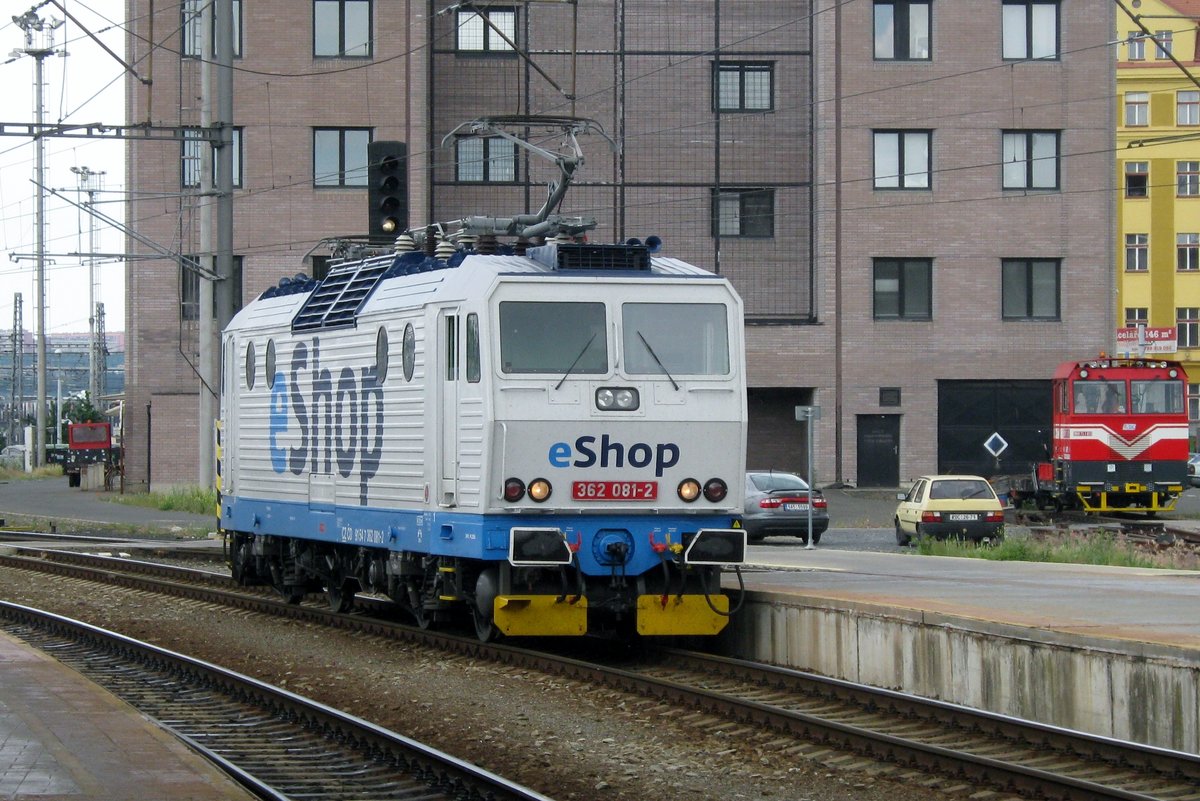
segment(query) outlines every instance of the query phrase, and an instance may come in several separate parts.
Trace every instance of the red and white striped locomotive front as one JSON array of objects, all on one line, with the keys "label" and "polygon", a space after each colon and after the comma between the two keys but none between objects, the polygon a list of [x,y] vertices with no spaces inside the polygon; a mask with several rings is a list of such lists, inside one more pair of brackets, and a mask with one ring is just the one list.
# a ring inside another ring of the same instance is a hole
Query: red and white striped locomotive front
[{"label": "red and white striped locomotive front", "polygon": [[1093,361],[1063,364],[1056,375],[1053,421],[1053,458],[1062,467],[1067,483],[1103,485],[1110,490],[1133,485],[1180,484],[1185,478],[1189,446],[1186,374],[1177,361],[1101,358]]}]

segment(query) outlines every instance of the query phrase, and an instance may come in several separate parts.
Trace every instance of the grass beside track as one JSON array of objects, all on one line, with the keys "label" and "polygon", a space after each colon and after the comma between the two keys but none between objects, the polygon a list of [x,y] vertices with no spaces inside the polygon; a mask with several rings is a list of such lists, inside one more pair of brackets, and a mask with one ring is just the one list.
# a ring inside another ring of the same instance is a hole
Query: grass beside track
[{"label": "grass beside track", "polygon": [[106,501],[166,511],[174,511],[216,516],[216,490],[193,487],[181,487],[166,492],[134,493],[105,496]]},{"label": "grass beside track", "polygon": [[999,544],[981,545],[955,540],[923,540],[917,544],[916,552],[925,555],[967,557],[1004,561],[1047,562],[1180,570],[1200,570],[1200,553],[1194,547],[1178,546],[1160,547],[1136,543],[1117,533],[1091,530],[1085,534],[1076,532],[1043,534],[1032,536],[1007,536]]}]

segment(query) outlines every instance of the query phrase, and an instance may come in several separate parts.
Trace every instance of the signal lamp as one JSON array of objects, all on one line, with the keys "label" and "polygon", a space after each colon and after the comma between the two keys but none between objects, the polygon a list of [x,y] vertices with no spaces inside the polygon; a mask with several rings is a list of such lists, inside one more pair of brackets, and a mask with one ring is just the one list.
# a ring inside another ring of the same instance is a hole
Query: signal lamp
[{"label": "signal lamp", "polygon": [[530,499],[539,503],[543,502],[551,496],[552,492],[552,488],[550,482],[542,477],[534,480],[530,483],[528,490]]},{"label": "signal lamp", "polygon": [[505,481],[504,488],[504,499],[509,502],[515,502],[519,501],[524,497],[526,489],[524,484],[520,479],[514,478],[510,478]]},{"label": "signal lamp", "polygon": [[677,489],[678,497],[686,503],[690,503],[696,500],[701,493],[701,487],[699,482],[695,479],[691,478],[687,478],[680,483]]},{"label": "signal lamp", "polygon": [[407,225],[408,213],[407,180],[407,145],[398,141],[376,141],[368,143],[368,177],[369,235],[374,239],[390,239]]},{"label": "signal lamp", "polygon": [[719,503],[726,497],[728,489],[726,483],[722,480],[718,478],[711,478],[704,486],[703,493],[705,498],[709,501],[715,503]]}]

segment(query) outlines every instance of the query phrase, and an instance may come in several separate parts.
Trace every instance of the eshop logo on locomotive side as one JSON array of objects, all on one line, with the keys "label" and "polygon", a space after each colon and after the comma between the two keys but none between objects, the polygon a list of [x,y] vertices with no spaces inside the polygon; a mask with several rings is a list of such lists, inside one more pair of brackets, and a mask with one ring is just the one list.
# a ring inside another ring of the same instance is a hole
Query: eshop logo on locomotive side
[{"label": "eshop logo on locomotive side", "polygon": [[[377,474],[383,449],[383,394],[375,366],[361,368],[357,377],[353,368],[345,365],[339,370],[335,387],[332,370],[320,367],[320,342],[318,337],[312,337],[312,369],[306,376],[301,372],[309,367],[309,346],[303,342],[297,343],[292,354],[289,380],[285,381],[282,371],[278,372],[271,392],[269,422],[269,449],[273,471],[280,474],[288,471],[298,476],[305,472],[331,474],[336,460],[337,473],[345,479],[353,475],[358,462],[360,505],[367,503],[367,482]],[[310,395],[306,400],[301,385],[301,378],[305,379]]]},{"label": "eshop logo on locomotive side", "polygon": [[680,455],[679,446],[673,443],[660,443],[653,445],[640,442],[628,446],[618,441],[613,441],[608,434],[603,434],[599,441],[599,454],[596,449],[597,438],[588,434],[575,439],[574,448],[567,442],[555,443],[549,447],[548,458],[551,466],[557,468],[576,467],[585,468],[594,466],[624,468],[627,462],[630,467],[640,469],[654,465],[655,477],[662,477],[666,469],[677,465]]}]

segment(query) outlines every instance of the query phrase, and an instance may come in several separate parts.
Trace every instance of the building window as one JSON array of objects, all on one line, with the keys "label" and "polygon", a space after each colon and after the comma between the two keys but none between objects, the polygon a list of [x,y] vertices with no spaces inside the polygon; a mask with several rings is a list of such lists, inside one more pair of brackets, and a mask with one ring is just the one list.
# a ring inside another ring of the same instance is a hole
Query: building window
[{"label": "building window", "polygon": [[773,109],[773,64],[755,63],[733,63],[719,62],[714,65],[715,69],[715,109],[720,112],[763,111]]},{"label": "building window", "polygon": [[1191,383],[1189,382],[1187,386],[1189,421],[1194,422],[1200,420],[1200,384]]},{"label": "building window", "polygon": [[370,57],[372,53],[371,33],[373,8],[371,0],[314,0],[313,55],[319,57]]},{"label": "building window", "polygon": [[1059,173],[1058,161],[1059,145],[1059,131],[1004,131],[1003,136],[1003,188],[1008,189],[1058,189]]},{"label": "building window", "polygon": [[769,189],[741,189],[739,190],[716,190],[713,196],[714,236],[723,237],[767,238],[774,236],[774,191]]},{"label": "building window", "polygon": [[1200,271],[1200,233],[1177,233],[1177,269],[1181,271]]},{"label": "building window", "polygon": [[873,306],[875,319],[910,319],[927,320],[932,318],[931,304],[932,259],[874,259]]},{"label": "building window", "polygon": [[1149,92],[1126,92],[1124,96],[1124,105],[1125,109],[1124,122],[1127,127],[1148,126],[1149,98]]},{"label": "building window", "polygon": [[1177,165],[1177,196],[1200,196],[1200,161],[1179,161]]},{"label": "building window", "polygon": [[874,0],[874,57],[881,60],[930,60],[931,9],[929,0]]},{"label": "building window", "polygon": [[1148,196],[1148,162],[1125,162],[1125,197],[1130,198],[1144,198]]},{"label": "building window", "polygon": [[1058,54],[1058,30],[1059,8],[1058,0],[1004,0],[1002,11],[1002,53],[1004,59],[1056,59]]},{"label": "building window", "polygon": [[1126,307],[1124,316],[1125,322],[1124,324],[1126,328],[1135,328],[1139,325],[1146,325],[1148,321],[1148,307]]},{"label": "building window", "polygon": [[1125,270],[1130,271],[1148,271],[1148,234],[1140,233],[1125,234]]},{"label": "building window", "polygon": [[884,407],[901,407],[902,387],[879,387],[879,406]]},{"label": "building window", "polygon": [[1169,30],[1158,30],[1155,35],[1155,58],[1159,60],[1168,60],[1173,50],[1173,31]]},{"label": "building window", "polygon": [[[481,9],[482,16],[474,11],[457,11],[457,51],[474,52],[512,52],[513,48],[503,37],[515,42],[516,32],[516,12],[514,8],[493,8]],[[503,31],[502,37],[497,31]]]},{"label": "building window", "polygon": [[1002,317],[1007,320],[1027,319],[1034,320],[1058,320],[1060,313],[1059,298],[1060,260],[1016,259],[1004,259],[1002,263]]},{"label": "building window", "polygon": [[874,131],[874,188],[930,189],[931,173],[931,131]]},{"label": "building window", "polygon": [[[201,188],[201,163],[203,148],[209,146],[202,137],[200,129],[185,129],[181,149],[181,187],[186,188]],[[243,187],[242,162],[242,128],[236,127],[232,130],[233,182],[234,189]],[[220,148],[212,148],[213,161],[212,166],[213,172],[208,183],[208,188],[216,188],[216,179],[220,166],[219,160],[224,150]]]},{"label": "building window", "polygon": [[1181,348],[1191,348],[1200,346],[1200,307],[1179,307],[1177,311],[1177,346]]},{"label": "building window", "polygon": [[1145,35],[1140,31],[1130,31],[1127,38],[1127,56],[1130,61],[1145,60]]},{"label": "building window", "polygon": [[[215,260],[212,256],[204,257],[194,254],[183,256],[180,265],[180,317],[182,321],[195,321],[199,320],[200,282],[204,279],[192,265],[203,265],[206,269],[215,270]],[[234,255],[232,284],[233,300],[233,309],[235,313],[242,308],[243,300],[242,284],[244,256]],[[211,313],[213,319],[217,318],[215,291]]]},{"label": "building window", "polygon": [[516,180],[516,148],[514,142],[498,137],[464,137],[456,140],[456,180],[462,182],[511,182]]},{"label": "building window", "polygon": [[313,132],[313,165],[314,173],[313,186],[318,187],[362,187],[367,185],[367,151],[371,136],[371,129],[345,128],[316,128]]},{"label": "building window", "polygon": [[[182,40],[181,55],[186,58],[200,58],[202,47],[202,9],[209,4],[209,0],[183,0],[181,5],[182,25]],[[233,0],[233,36],[234,58],[242,57],[242,7],[241,0]],[[211,16],[209,58],[215,58],[216,42],[216,20],[215,14]]]},{"label": "building window", "polygon": [[1200,91],[1191,90],[1177,92],[1177,124],[1181,126],[1193,126],[1200,125]]}]

